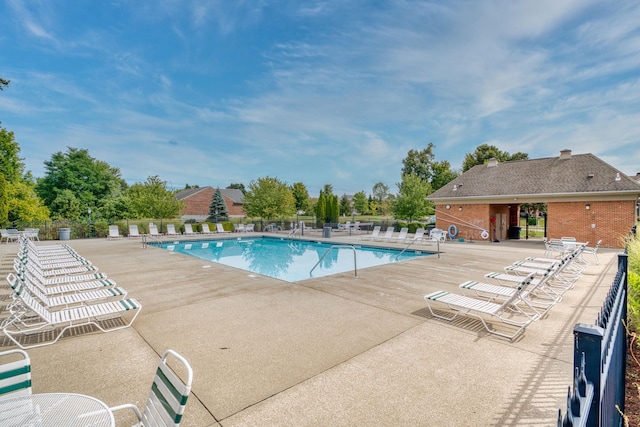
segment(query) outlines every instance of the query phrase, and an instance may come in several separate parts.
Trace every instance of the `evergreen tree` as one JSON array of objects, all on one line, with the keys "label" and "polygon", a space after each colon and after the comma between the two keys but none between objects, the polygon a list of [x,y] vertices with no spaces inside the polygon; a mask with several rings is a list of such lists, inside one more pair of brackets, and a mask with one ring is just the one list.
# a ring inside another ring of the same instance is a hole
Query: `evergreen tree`
[{"label": "evergreen tree", "polygon": [[327,209],[326,203],[325,194],[323,190],[321,190],[319,196],[318,201],[316,205],[316,217],[321,221],[326,221],[326,207]]},{"label": "evergreen tree", "polygon": [[209,207],[209,215],[207,219],[208,221],[213,222],[225,221],[228,220],[228,213],[227,209],[226,204],[219,188],[217,188]]},{"label": "evergreen tree", "polygon": [[345,193],[340,200],[340,215],[350,215],[351,213],[351,203],[349,199]]}]

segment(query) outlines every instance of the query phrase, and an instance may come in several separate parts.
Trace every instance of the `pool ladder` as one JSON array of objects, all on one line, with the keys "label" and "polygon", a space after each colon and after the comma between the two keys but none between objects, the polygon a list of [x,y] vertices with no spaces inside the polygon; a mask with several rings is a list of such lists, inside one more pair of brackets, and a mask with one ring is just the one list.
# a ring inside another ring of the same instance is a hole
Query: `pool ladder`
[{"label": "pool ladder", "polygon": [[142,244],[142,248],[146,249],[147,246],[149,242],[162,243],[162,240],[158,237],[145,234],[143,234],[141,240]]},{"label": "pool ladder", "polygon": [[[401,255],[410,247],[417,241],[414,239],[407,244],[400,253],[397,254],[395,258],[396,258],[397,261]],[[436,241],[437,246],[437,250],[438,258],[440,258],[440,249],[439,240]]]},{"label": "pool ladder", "polygon": [[332,245],[322,256],[319,260],[310,271],[310,275],[311,277],[313,271],[323,260],[333,249],[347,248],[351,248],[353,250],[354,258],[354,270],[355,278],[358,278],[357,269],[357,261],[356,250],[355,246],[351,245]]}]

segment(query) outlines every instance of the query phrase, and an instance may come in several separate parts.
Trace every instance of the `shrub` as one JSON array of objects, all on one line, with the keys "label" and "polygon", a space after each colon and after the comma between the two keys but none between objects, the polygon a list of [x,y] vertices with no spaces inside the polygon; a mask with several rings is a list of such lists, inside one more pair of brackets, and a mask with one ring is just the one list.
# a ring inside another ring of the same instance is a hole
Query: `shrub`
[{"label": "shrub", "polygon": [[637,331],[640,326],[640,239],[636,236],[628,241],[627,248],[629,265],[628,282],[628,321],[630,326],[630,330]]},{"label": "shrub", "polygon": [[106,219],[97,219],[93,224],[94,231],[95,237],[106,237],[108,234],[108,229],[109,225]]}]

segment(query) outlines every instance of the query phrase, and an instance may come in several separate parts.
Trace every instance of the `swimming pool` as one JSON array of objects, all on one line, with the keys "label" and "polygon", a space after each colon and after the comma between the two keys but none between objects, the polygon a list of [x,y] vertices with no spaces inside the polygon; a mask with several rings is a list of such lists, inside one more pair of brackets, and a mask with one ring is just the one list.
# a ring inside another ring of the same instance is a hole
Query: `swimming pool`
[{"label": "swimming pool", "polygon": [[[323,242],[264,237],[225,239],[203,241],[167,242],[154,245],[175,252],[192,256],[290,282],[325,276],[354,270],[354,251],[352,246]],[[402,250],[354,245],[358,270],[369,267],[403,261],[432,254],[432,252],[420,250]]]}]

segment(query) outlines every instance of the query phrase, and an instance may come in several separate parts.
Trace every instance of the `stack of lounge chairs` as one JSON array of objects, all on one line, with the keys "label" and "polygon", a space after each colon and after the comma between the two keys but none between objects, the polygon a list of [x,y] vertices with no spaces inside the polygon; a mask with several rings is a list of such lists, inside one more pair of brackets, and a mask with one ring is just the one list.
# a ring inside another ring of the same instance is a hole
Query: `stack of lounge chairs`
[{"label": "stack of lounge chairs", "polygon": [[[59,340],[66,331],[72,328],[92,326],[103,332],[109,332],[130,326],[141,310],[141,304],[133,298],[128,298],[125,290],[119,287],[87,259],[83,257],[67,245],[55,245],[41,246],[26,238],[20,238],[20,247],[13,264],[14,272],[8,274],[6,279],[12,290],[11,301],[5,309],[9,316],[2,320],[0,327],[7,338],[23,349],[52,344]],[[34,335],[38,335],[37,339],[29,339]]]},{"label": "stack of lounge chairs", "polygon": [[[583,257],[586,244],[576,246],[572,251],[552,252],[560,257],[529,257],[505,267],[503,272],[488,272],[482,281],[469,280],[459,285],[460,293],[441,291],[434,292],[423,297],[432,316],[451,321],[461,314],[477,318],[489,333],[495,334],[512,340],[522,334],[530,323],[544,317],[552,307],[561,301],[563,294],[572,288],[590,262]],[[495,328],[502,324],[505,328]],[[486,322],[490,318],[494,322]],[[433,309],[439,306],[439,310]]]}]

